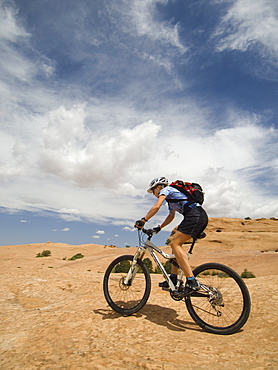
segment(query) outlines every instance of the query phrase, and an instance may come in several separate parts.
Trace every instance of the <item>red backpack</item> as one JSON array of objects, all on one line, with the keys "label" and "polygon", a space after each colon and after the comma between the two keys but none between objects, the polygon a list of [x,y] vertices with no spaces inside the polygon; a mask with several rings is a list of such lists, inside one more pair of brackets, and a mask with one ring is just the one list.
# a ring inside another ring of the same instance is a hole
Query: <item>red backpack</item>
[{"label": "red backpack", "polygon": [[194,203],[196,202],[200,204],[203,204],[204,200],[204,193],[202,187],[197,183],[192,183],[186,182],[179,180],[177,180],[168,185],[173,187],[186,195],[188,198],[189,203]]}]

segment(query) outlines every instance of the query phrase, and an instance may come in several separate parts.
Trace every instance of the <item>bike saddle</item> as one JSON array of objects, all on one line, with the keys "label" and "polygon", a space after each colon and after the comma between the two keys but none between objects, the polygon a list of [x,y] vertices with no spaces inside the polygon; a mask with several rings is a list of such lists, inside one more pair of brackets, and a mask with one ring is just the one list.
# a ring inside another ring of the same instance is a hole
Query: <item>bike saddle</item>
[{"label": "bike saddle", "polygon": [[206,233],[205,232],[201,232],[197,237],[197,239],[202,239],[206,237]]}]

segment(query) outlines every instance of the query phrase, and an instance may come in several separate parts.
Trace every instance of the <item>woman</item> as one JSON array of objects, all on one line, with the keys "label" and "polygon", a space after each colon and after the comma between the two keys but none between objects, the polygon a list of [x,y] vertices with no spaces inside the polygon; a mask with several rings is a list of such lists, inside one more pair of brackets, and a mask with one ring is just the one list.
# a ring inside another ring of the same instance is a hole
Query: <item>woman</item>
[{"label": "woman", "polygon": [[[160,177],[155,179],[151,182],[147,191],[148,193],[152,193],[157,198],[157,201],[144,217],[140,220],[136,221],[135,226],[140,229],[144,227],[145,223],[151,219],[159,210],[165,200],[168,202],[169,209],[169,213],[161,225],[153,229],[157,232],[172,222],[175,217],[175,213],[177,212],[181,213],[184,217],[177,229],[172,240],[169,245],[170,245],[178,263],[182,269],[186,277],[186,282],[184,290],[184,294],[187,295],[194,291],[199,290],[200,286],[199,282],[195,278],[190,267],[187,255],[182,246],[185,243],[192,238],[197,238],[200,233],[206,228],[208,221],[208,217],[205,211],[199,203],[191,203],[186,195],[172,186],[168,186],[169,184],[168,180],[164,177]],[[175,286],[177,279],[178,269],[172,265],[172,269],[170,277]],[[167,281],[162,282],[158,285],[165,288],[169,287]]]}]

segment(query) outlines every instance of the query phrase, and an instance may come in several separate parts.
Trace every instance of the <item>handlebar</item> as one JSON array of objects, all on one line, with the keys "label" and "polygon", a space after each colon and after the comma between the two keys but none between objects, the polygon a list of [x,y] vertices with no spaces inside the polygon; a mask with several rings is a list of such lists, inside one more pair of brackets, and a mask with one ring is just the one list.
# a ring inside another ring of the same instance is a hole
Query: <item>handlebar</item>
[{"label": "handlebar", "polygon": [[155,233],[156,232],[152,229],[143,229],[145,228],[141,229],[142,232],[149,236],[150,239]]}]

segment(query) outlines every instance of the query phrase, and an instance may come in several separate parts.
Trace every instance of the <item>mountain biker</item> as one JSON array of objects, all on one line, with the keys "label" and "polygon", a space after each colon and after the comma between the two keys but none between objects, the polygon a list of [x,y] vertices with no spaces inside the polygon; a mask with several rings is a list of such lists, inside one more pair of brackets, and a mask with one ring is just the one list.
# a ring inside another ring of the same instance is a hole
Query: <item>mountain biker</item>
[{"label": "mountain biker", "polygon": [[[152,229],[157,233],[163,228],[172,222],[175,217],[175,211],[181,213],[184,217],[177,229],[170,244],[173,254],[175,254],[177,262],[182,269],[186,277],[186,283],[184,289],[184,294],[186,295],[192,292],[200,289],[200,284],[194,276],[189,263],[187,255],[182,246],[186,242],[193,237],[195,238],[206,228],[208,221],[208,217],[205,211],[199,203],[189,203],[188,199],[185,194],[170,186],[168,180],[164,177],[158,177],[151,182],[147,191],[148,193],[152,193],[156,198],[158,198],[156,202],[142,219],[137,221],[134,226],[140,229],[144,227],[145,223],[151,219],[159,210],[165,200],[168,202],[169,213],[161,225]],[[177,282],[178,269],[172,265],[170,277],[175,286]],[[168,288],[169,286],[167,280],[158,285],[163,288]],[[171,202],[171,198],[175,200],[175,202]],[[181,200],[177,202],[180,198]]]}]

